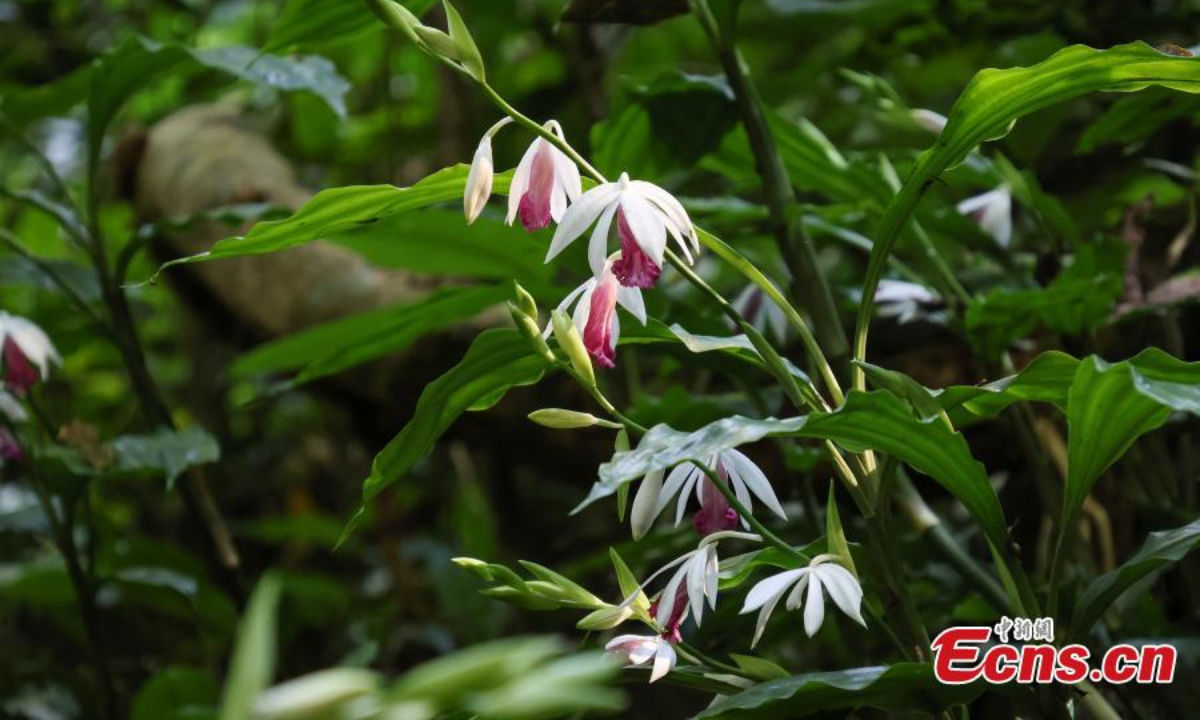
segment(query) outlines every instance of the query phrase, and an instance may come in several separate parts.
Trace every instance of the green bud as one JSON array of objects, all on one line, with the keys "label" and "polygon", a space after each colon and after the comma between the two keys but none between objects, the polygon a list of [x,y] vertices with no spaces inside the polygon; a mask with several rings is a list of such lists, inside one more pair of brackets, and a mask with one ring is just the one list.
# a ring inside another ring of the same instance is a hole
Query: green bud
[{"label": "green bud", "polygon": [[534,350],[538,354],[549,363],[554,363],[556,359],[546,342],[535,320],[525,313],[513,303],[508,303],[510,313],[517,328],[530,343]]},{"label": "green bud", "polygon": [[482,56],[466,25],[453,5],[447,0],[443,0],[450,38],[455,42],[457,57],[465,71],[475,80],[482,83],[486,79]]},{"label": "green bud", "polygon": [[564,350],[576,371],[589,387],[596,387],[596,382],[593,367],[579,332],[568,315],[563,310],[555,310],[552,316],[553,333],[560,347]]},{"label": "green bud", "polygon": [[577,624],[577,629],[592,631],[600,631],[612,629],[623,623],[634,615],[634,611],[631,607],[609,606],[594,611],[580,620]]},{"label": "green bud", "polygon": [[538,310],[536,302],[529,292],[515,281],[513,282],[515,298],[513,305],[526,315],[536,321],[538,314]]},{"label": "green bud", "polygon": [[419,40],[427,51],[446,59],[457,61],[461,59],[459,47],[449,35],[435,28],[421,25],[413,29]]},{"label": "green bud", "polygon": [[592,414],[556,408],[548,408],[534,411],[527,416],[530,420],[545,427],[556,429],[575,429],[591,427],[596,425],[601,421]]},{"label": "green bud", "polygon": [[416,32],[416,28],[422,27],[420,20],[409,10],[393,0],[368,0],[368,5],[370,9],[384,24],[402,31],[414,42],[421,45],[421,41]]}]

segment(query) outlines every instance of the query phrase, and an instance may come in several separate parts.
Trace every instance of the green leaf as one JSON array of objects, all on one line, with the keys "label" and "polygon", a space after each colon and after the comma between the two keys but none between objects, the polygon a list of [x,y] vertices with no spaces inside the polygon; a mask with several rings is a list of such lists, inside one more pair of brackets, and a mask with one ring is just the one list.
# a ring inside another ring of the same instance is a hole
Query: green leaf
[{"label": "green leaf", "polygon": [[1039,355],[1017,374],[979,386],[952,386],[938,391],[936,397],[941,407],[948,412],[959,410],[952,415],[956,425],[960,425],[964,419],[991,418],[1016,401],[1049,402],[1065,412],[1068,393],[1080,362],[1075,358],[1059,351],[1049,351]]},{"label": "green leaf", "polygon": [[157,471],[165,475],[168,487],[172,487],[180,475],[190,468],[218,461],[220,457],[220,449],[216,439],[201,427],[194,425],[180,432],[164,428],[147,435],[129,435],[116,438],[110,443],[116,458],[115,466],[117,470],[132,472]]},{"label": "green leaf", "polygon": [[[615,548],[609,547],[609,554],[617,577],[622,599],[626,598],[639,590],[640,584],[636,577]],[[645,598],[644,593],[634,604],[641,605]],[[644,605],[648,607],[648,601]]]},{"label": "green leaf", "polygon": [[315,56],[287,58],[264,54],[253,48],[236,46],[217,48],[195,49],[176,44],[162,44],[146,38],[136,37],[128,40],[97,60],[91,68],[88,104],[89,168],[94,171],[98,163],[101,144],[111,122],[125,102],[157,77],[183,64],[214,69],[254,83],[287,91],[303,90],[313,92],[341,116],[345,114],[344,97],[350,86],[327,59]]},{"label": "green leaf", "polygon": [[810,558],[825,550],[826,542],[821,538],[803,548],[795,548],[800,554],[800,558],[773,546],[722,559],[719,570],[719,586],[721,590],[728,590],[739,586],[746,582],[757,568],[762,567],[778,568],[788,570],[805,566]]},{"label": "green leaf", "polygon": [[268,574],[259,583],[247,605],[247,609],[239,628],[238,638],[234,649],[220,708],[219,720],[252,720],[255,699],[269,684],[274,674],[276,658],[276,614],[281,591],[281,583],[278,577]]},{"label": "green leaf", "polygon": [[691,433],[682,433],[661,424],[650,429],[635,451],[615,454],[610,461],[600,466],[599,477],[584,504],[613,493],[618,485],[643,476],[650,471],[668,468],[685,461],[709,457],[719,451],[754,442],[768,436],[793,436],[832,440],[853,453],[871,449],[892,455],[933,478],[959,499],[981,524],[988,538],[999,548],[1007,547],[1007,530],[1000,505],[983,466],[972,457],[964,438],[939,421],[924,421],[916,418],[902,400],[887,392],[852,392],[842,407],[832,412],[815,412],[803,417],[759,420],[737,416],[723,419]]},{"label": "green leaf", "polygon": [[[293,49],[300,46],[310,47],[352,37],[375,25],[376,20],[361,0],[288,0],[269,34],[263,49],[267,52]],[[417,16],[422,16],[437,0],[407,0],[401,3]]]},{"label": "green leaf", "polygon": [[1070,389],[1067,410],[1068,436],[1068,474],[1064,496],[1062,525],[1068,525],[1101,474],[1122,456],[1138,437],[1164,424],[1174,409],[1200,416],[1200,363],[1187,363],[1176,359],[1157,349],[1150,349],[1127,361],[1110,364],[1092,355],[1080,363]]},{"label": "green leaf", "polygon": [[1068,639],[1073,639],[1086,634],[1106,610],[1125,592],[1146,576],[1182,559],[1189,553],[1200,547],[1200,519],[1187,525],[1167,531],[1151,532],[1138,552],[1119,567],[1095,579],[1085,590],[1076,605],[1073,614]]},{"label": "green leaf", "polygon": [[172,666],[158,672],[140,688],[134,700],[131,712],[131,720],[183,720],[201,717],[203,713],[212,711],[216,704],[217,696],[216,682],[209,672],[183,666]]},{"label": "green leaf", "polygon": [[346,370],[383,356],[403,350],[425,335],[470,319],[486,308],[502,301],[510,292],[501,285],[442,289],[416,302],[373,310],[323,324],[261,346],[238,359],[230,369],[234,378],[269,372],[300,371],[290,385],[298,385]]},{"label": "green leaf", "polygon": [[254,717],[258,720],[296,720],[336,716],[336,710],[348,704],[355,699],[375,692],[379,687],[380,679],[378,674],[367,669],[348,667],[333,667],[304,675],[272,687],[259,695],[254,707]]},{"label": "green leaf", "polygon": [[[1191,93],[1200,92],[1200,59],[1167,55],[1140,41],[1101,51],[1078,45],[1063,49],[1041,63],[1027,68],[989,69],[977,73],[949,112],[947,125],[932,148],[921,155],[909,177],[888,206],[876,232],[859,311],[855,344],[855,357],[865,359],[867,327],[873,314],[873,300],[888,257],[924,193],[944,171],[963,160],[970,151],[985,141],[997,139],[1008,133],[1016,119],[1041,109],[1096,91],[1133,91],[1155,85]],[[857,371],[856,378],[861,383],[862,371]]]},{"label": "green leaf", "polygon": [[696,718],[713,718],[729,716],[741,718],[759,718],[802,717],[828,711],[867,707],[898,713],[922,712],[936,714],[952,706],[969,702],[982,692],[981,685],[947,685],[936,680],[931,665],[923,663],[899,663],[889,666],[867,667],[831,672],[808,673],[762,683],[738,693],[719,699],[699,714]]},{"label": "green leaf", "polygon": [[[385,489],[402,478],[414,464],[425,456],[448,427],[462,414],[482,399],[504,392],[513,387],[534,384],[541,378],[548,365],[544,359],[532,353],[529,343],[516,331],[509,329],[492,329],[479,334],[460,362],[428,386],[420,396],[413,417],[393,440],[375,457],[370,475],[363,483],[364,506]],[[361,509],[343,534],[343,539],[352,532],[361,514]]]},{"label": "green leaf", "polygon": [[[340,187],[320,192],[291,216],[282,220],[257,223],[246,236],[221,239],[209,251],[166,263],[163,268],[179,264],[271,253],[340,234],[379,221],[383,218],[449,201],[461,199],[469,169],[467,165],[460,164],[434,173],[408,188],[399,188],[389,185]],[[497,176],[496,192],[507,192],[507,176]]]},{"label": "green leaf", "polygon": [[776,680],[789,677],[789,673],[777,664],[759,657],[734,653],[730,653],[730,658],[734,660],[738,667],[745,671],[753,678],[764,681]]},{"label": "green leaf", "polygon": [[908,402],[919,417],[926,420],[939,417],[944,410],[929,390],[905,374],[873,365],[856,359],[853,363],[864,370],[870,383],[877,388],[887,391]]}]

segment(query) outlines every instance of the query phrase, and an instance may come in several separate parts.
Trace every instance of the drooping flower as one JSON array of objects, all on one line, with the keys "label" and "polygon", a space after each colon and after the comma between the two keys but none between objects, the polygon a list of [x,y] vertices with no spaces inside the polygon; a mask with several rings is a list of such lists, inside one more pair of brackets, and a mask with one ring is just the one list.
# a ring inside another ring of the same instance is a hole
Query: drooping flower
[{"label": "drooping flower", "polygon": [[946,126],[948,119],[943,115],[934,111],[926,109],[911,109],[910,116],[915,123],[922,128],[934,134],[940,134]]},{"label": "drooping flower", "polygon": [[725,496],[711,480],[700,484],[700,501],[701,507],[693,517],[693,527],[698,535],[702,537],[721,531],[732,530],[738,526],[740,518],[737,512],[731,505]]},{"label": "drooping flower", "polygon": [[879,282],[875,295],[879,315],[885,317],[895,317],[899,323],[903,324],[915,319],[924,307],[934,305],[941,302],[940,296],[922,285],[905,281],[884,279]]},{"label": "drooping flower", "polygon": [[22,394],[48,374],[51,362],[58,363],[62,361],[48,337],[39,327],[27,319],[0,311],[0,356],[2,360],[5,385],[12,392]]},{"label": "drooping flower", "polygon": [[[647,529],[673,499],[678,497],[675,524],[681,523],[689,497],[694,490],[703,514],[706,508],[706,487],[713,483],[701,468],[690,462],[684,462],[672,469],[664,484],[658,487],[643,480],[634,499],[634,506],[644,508],[649,501],[640,497],[644,494],[657,496],[654,509],[638,516],[638,523]],[[705,464],[730,484],[738,501],[748,509],[752,506],[751,496],[756,497],[773,512],[785,520],[786,515],[764,473],[747,456],[735,449],[727,449],[709,458]],[[707,488],[710,492],[707,509],[713,516],[703,521],[697,521],[697,531],[710,525],[715,528],[729,517],[722,517],[727,503],[718,503],[713,496],[724,497],[717,488]]]},{"label": "drooping flower", "polygon": [[761,333],[765,334],[769,331],[779,343],[786,342],[789,326],[787,318],[784,312],[775,301],[765,295],[761,288],[751,282],[732,302],[733,308],[752,326]]},{"label": "drooping flower", "polygon": [[628,634],[615,637],[604,646],[606,651],[623,656],[630,665],[643,665],[652,661],[652,669],[649,682],[653,683],[665,676],[676,666],[677,658],[670,639],[661,635],[653,636],[644,636]]},{"label": "drooping flower", "polygon": [[989,235],[1004,249],[1010,246],[1012,231],[1012,201],[1011,192],[1006,184],[995,189],[962,201],[955,206],[958,212],[973,219],[985,233]]},{"label": "drooping flower", "polygon": [[630,180],[624,172],[618,181],[598,185],[587,192],[568,208],[555,233],[546,257],[546,263],[550,261],[591,226],[595,225],[588,245],[588,258],[594,274],[599,275],[608,255],[609,230],[616,215],[622,256],[613,264],[614,273],[624,286],[647,288],[655,283],[663,266],[668,234],[674,239],[690,263],[693,250],[699,252],[698,236],[683,206],[668,192],[650,182]]},{"label": "drooping flower", "polygon": [[[582,186],[578,167],[560,150],[540,136],[530,146],[515,170],[510,187],[508,213],[505,221],[510,225],[519,214],[523,227],[529,231],[539,230],[549,225],[551,221],[561,222],[568,207],[568,202],[573,203],[581,196]],[[564,137],[561,126],[553,120],[546,123],[545,127],[560,138]]]},{"label": "drooping flower", "polygon": [[489,129],[481,139],[474,154],[465,186],[464,197],[464,211],[468,224],[472,224],[482,212],[491,195],[494,176],[494,167],[492,149],[492,138],[502,127],[511,122],[511,118],[505,117]]},{"label": "drooping flower", "polygon": [[747,594],[741,614],[759,610],[752,647],[756,645],[772,612],[780,600],[787,594],[786,609],[790,611],[798,609],[804,604],[804,628],[811,638],[823,624],[825,595],[829,596],[843,613],[865,627],[866,623],[861,616],[862,588],[855,576],[848,570],[837,563],[835,555],[820,555],[813,559],[807,567],[782,572],[758,582]]},{"label": "drooping flower", "polygon": [[[613,260],[608,260],[602,265],[597,277],[590,278],[566,296],[558,306],[557,310],[566,310],[574,304],[572,321],[583,337],[585,347],[597,365],[607,368],[613,367],[620,330],[619,318],[615,310],[617,305],[623,307],[644,325],[648,319],[640,289],[621,286],[612,271]],[[550,328],[548,326],[543,336],[549,337]]]}]

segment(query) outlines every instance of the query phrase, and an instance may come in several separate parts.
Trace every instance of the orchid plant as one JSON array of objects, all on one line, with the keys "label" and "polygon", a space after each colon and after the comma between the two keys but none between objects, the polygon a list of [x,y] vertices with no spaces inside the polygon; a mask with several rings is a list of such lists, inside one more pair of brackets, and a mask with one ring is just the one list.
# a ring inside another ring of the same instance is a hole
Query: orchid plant
[{"label": "orchid plant", "polygon": [[[221,717],[435,717],[452,711],[506,717],[621,708],[622,698],[603,686],[621,665],[625,677],[691,688],[712,699],[702,716],[788,716],[864,706],[958,718],[987,687],[941,685],[934,680],[932,591],[900,544],[918,537],[939,577],[963,592],[953,617],[987,625],[1003,617],[1051,619],[1063,631],[1055,643],[1113,643],[1102,622],[1117,600],[1200,546],[1200,522],[1183,510],[1183,525],[1152,534],[1129,561],[1093,574],[1070,567],[1084,545],[1080,519],[1095,513],[1094,488],[1142,436],[1166,426],[1191,428],[1200,411],[1200,367],[1152,347],[1118,363],[1016,338],[1042,319],[1077,326],[1061,307],[1086,300],[1094,285],[1082,241],[1062,274],[1086,289],[1053,288],[1014,310],[946,252],[965,246],[1004,271],[1019,264],[1023,240],[1066,214],[1024,173],[986,148],[1029,113],[1094,93],[1158,89],[1200,94],[1200,62],[1185,50],[1134,43],[1101,50],[1071,45],[1032,67],[980,71],[948,112],[909,108],[882,79],[846,72],[896,128],[929,146],[922,154],[846,158],[811,122],[785,120],[765,104],[738,41],[739,0],[664,2],[697,24],[724,76],[711,80],[739,125],[706,159],[747,200],[690,198],[670,170],[653,177],[627,155],[588,158],[572,121],[527,116],[489,82],[489,66],[454,2],[443,0],[444,30],[399,0],[364,0],[376,18],[488,100],[496,112],[466,163],[436,172],[409,187],[353,186],[320,193],[288,218],[266,222],[161,268],[276,252],[371,224],[382,218],[461,201],[463,237],[489,225],[528,236],[516,253],[549,267],[544,284],[509,282],[447,309],[436,294],[406,340],[353,348],[351,364],[382,356],[507,297],[508,318],[490,318],[458,364],[426,387],[408,424],[378,453],[340,544],[369,521],[381,495],[410,475],[459,415],[495,406],[510,390],[559,375],[555,404],[527,414],[536,426],[600,437],[574,512],[630,539],[598,546],[613,572],[590,588],[535,557],[515,568],[488,558],[456,557],[453,563],[479,580],[484,596],[532,611],[568,611],[593,655],[564,657],[561,642],[503,640],[403,676],[388,690],[363,667],[326,670],[267,689],[273,667],[258,668],[252,651],[272,640],[280,583],[265,578],[248,604]],[[239,558],[199,466],[219,455],[203,431],[186,436],[153,380],[126,297],[129,260],[140,249],[140,234],[119,252],[109,252],[95,187],[107,124],[163,53],[270,85],[272,74],[173,46],[133,43],[92,70],[136,79],[90,97],[87,202],[78,203],[47,162],[61,205],[30,192],[9,194],[55,218],[94,273],[103,312],[45,262],[38,265],[116,349],[152,434],[114,445],[150,449],[115,459],[120,468],[183,478],[186,498],[223,569],[236,576]],[[118,709],[96,617],[105,596],[74,540],[75,504],[53,497],[37,473],[57,430],[40,412],[44,381],[63,364],[51,338],[29,319],[0,311],[0,469],[16,468],[33,484],[68,569],[111,718]],[[873,323],[906,330],[934,318],[939,326],[980,334],[991,382],[930,388],[882,361],[868,342]],[[963,430],[1002,415],[1005,428],[1036,461],[1045,509],[1000,499],[1004,479],[977,460]],[[1084,679],[1077,684],[1013,688],[1004,699],[1024,717],[1112,716],[1106,690]],[[638,346],[665,350],[704,410],[681,420],[652,406],[637,390],[646,375]],[[851,292],[839,291],[816,245],[818,234],[864,254]],[[313,337],[354,336],[325,354],[338,355],[365,336],[336,323]],[[848,667],[847,653],[814,651],[850,643],[871,657],[870,667]],[[8,230],[0,230],[5,245],[35,265],[40,261]],[[1042,310],[988,335],[996,316],[1029,312]],[[807,192],[817,187],[840,207],[826,214]],[[750,247],[742,227],[769,234],[770,245]],[[305,380],[349,367],[305,368]],[[524,154],[501,155],[518,132]],[[941,192],[952,169],[967,177]]]}]

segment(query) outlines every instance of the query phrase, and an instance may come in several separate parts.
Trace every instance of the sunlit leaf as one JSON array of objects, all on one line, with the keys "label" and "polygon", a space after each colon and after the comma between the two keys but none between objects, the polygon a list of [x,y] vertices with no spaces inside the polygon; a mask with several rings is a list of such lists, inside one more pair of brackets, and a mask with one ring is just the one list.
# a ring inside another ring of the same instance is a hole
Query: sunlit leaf
[{"label": "sunlit leaf", "polygon": [[277,609],[281,592],[281,582],[277,576],[267,575],[259,583],[249,601],[239,628],[238,637],[229,668],[220,708],[219,720],[251,720],[256,697],[269,685],[274,675],[276,659]]},{"label": "sunlit leaf", "polygon": [[[374,26],[376,19],[361,0],[287,0],[278,19],[273,25],[263,49],[268,52],[320,45],[350,38]],[[436,0],[402,0],[402,4],[419,17],[435,4]]]}]

